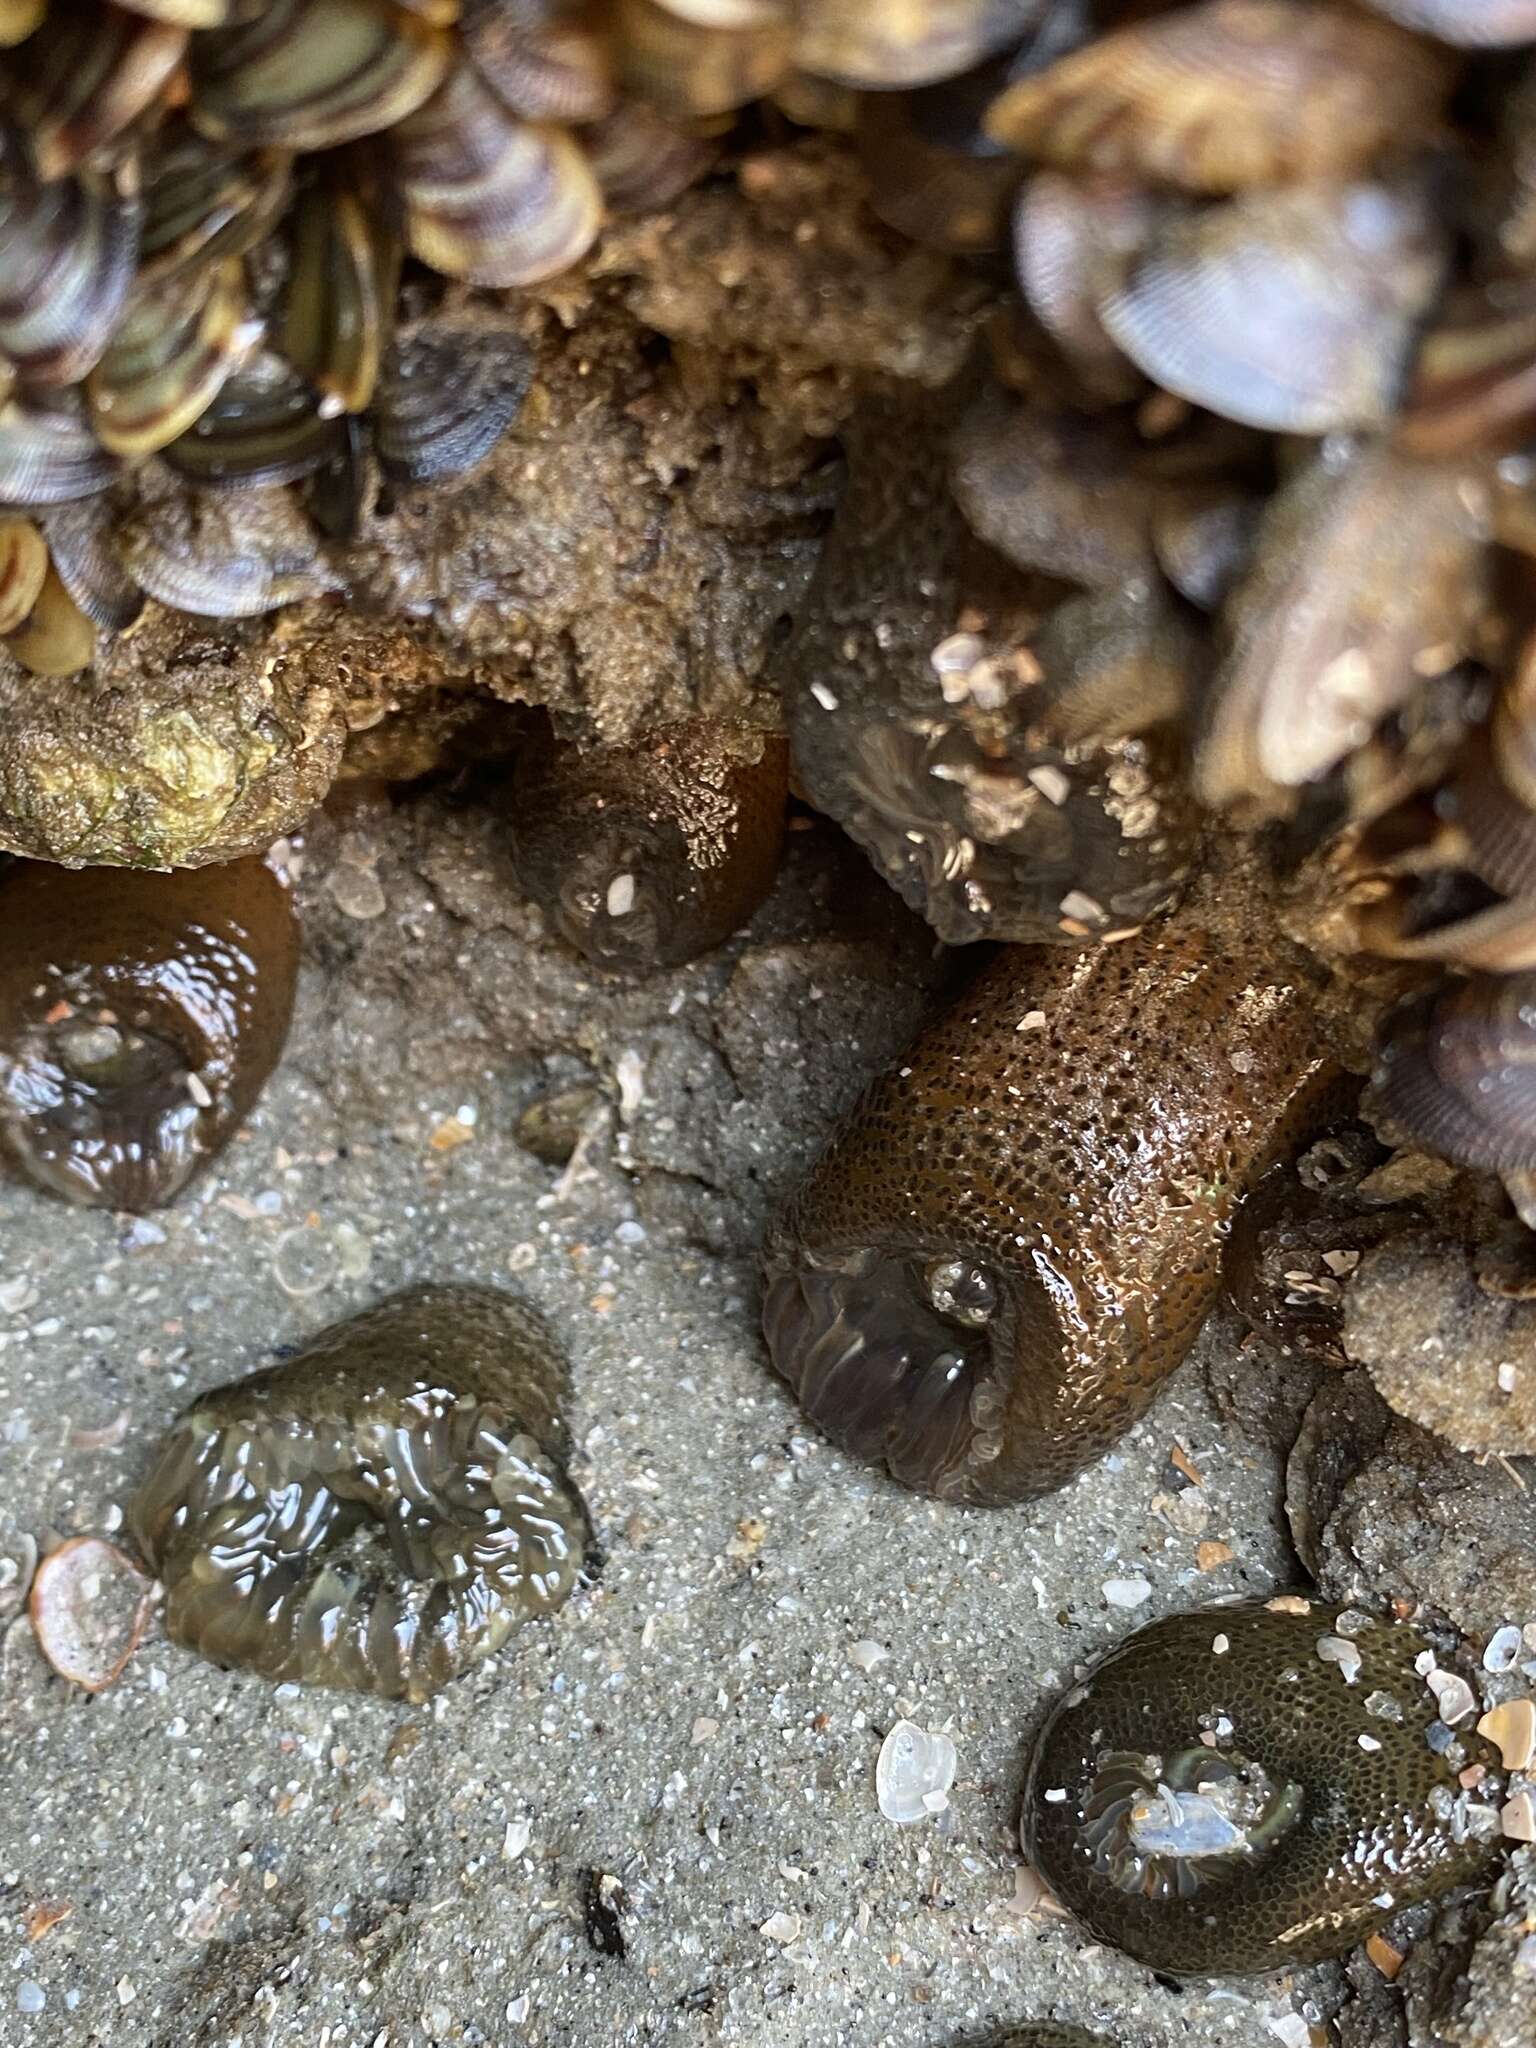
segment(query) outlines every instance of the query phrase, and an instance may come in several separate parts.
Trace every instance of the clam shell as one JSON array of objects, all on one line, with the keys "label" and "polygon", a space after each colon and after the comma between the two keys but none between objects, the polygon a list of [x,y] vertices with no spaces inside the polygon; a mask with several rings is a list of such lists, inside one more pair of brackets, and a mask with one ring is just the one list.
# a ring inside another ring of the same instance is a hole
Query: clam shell
[{"label": "clam shell", "polygon": [[7,66],[6,99],[11,118],[25,131],[37,175],[46,182],[67,174],[122,135],[158,99],[186,55],[188,30],[108,7],[55,9],[39,32],[28,40]]},{"label": "clam shell", "polygon": [[806,0],[800,12],[792,53],[799,70],[855,88],[875,90],[918,86],[953,77],[1017,41],[1047,9],[1041,0]]},{"label": "clam shell", "polygon": [[616,75],[620,88],[649,101],[665,114],[684,120],[726,114],[770,92],[791,67],[789,25],[772,16],[731,27],[705,28],[653,0],[613,0],[612,17]]},{"label": "clam shell", "polygon": [[271,149],[242,155],[179,126],[162,134],[148,168],[140,249],[140,284],[172,276],[193,263],[206,264],[245,254],[265,237],[287,206],[291,180],[291,156]]},{"label": "clam shell", "polygon": [[312,389],[291,367],[268,355],[228,379],[191,429],[166,446],[162,456],[167,465],[188,481],[213,491],[291,483],[311,474],[336,452],[339,422],[323,413]]},{"label": "clam shell", "polygon": [[614,100],[609,53],[602,39],[553,0],[466,0],[460,33],[476,69],[510,110],[524,119],[587,122],[610,112]]},{"label": "clam shell", "polygon": [[445,274],[479,284],[505,287],[528,284],[566,269],[588,249],[600,226],[602,203],[597,181],[575,141],[562,129],[523,123],[507,111],[467,65],[460,65],[429,104],[396,128],[390,139],[398,185],[405,203],[405,235],[412,254]]},{"label": "clam shell", "polygon": [[77,408],[66,405],[50,407],[18,399],[0,406],[0,505],[52,505],[88,497],[108,487],[117,472],[117,462],[100,446]]},{"label": "clam shell", "polygon": [[1013,217],[1013,244],[1016,273],[1029,308],[1091,391],[1112,399],[1128,399],[1144,388],[1143,381],[1108,334],[1099,313],[1099,303],[1115,289],[1152,232],[1161,209],[1142,186],[1104,179],[1084,182],[1047,169],[1030,178],[1019,193]]},{"label": "clam shell", "polygon": [[4,645],[14,657],[35,674],[50,677],[69,677],[89,666],[95,655],[96,629],[76,605],[50,562],[31,612],[23,624],[5,637]]},{"label": "clam shell", "polygon": [[322,393],[322,412],[361,412],[370,402],[377,379],[386,330],[393,311],[399,261],[357,193],[329,184],[312,186],[301,196],[292,218],[293,252],[282,336],[283,349],[289,361]]},{"label": "clam shell", "polygon": [[132,283],[138,232],[137,210],[96,184],[66,178],[41,186],[0,146],[0,353],[9,358],[22,378],[38,385],[76,382],[95,364],[106,346]]},{"label": "clam shell", "polygon": [[0,637],[13,632],[31,615],[49,567],[48,549],[38,528],[28,519],[16,517],[0,518]]},{"label": "clam shell", "polygon": [[143,508],[122,526],[124,566],[149,595],[168,606],[202,616],[226,619],[253,616],[340,588],[340,579],[323,557],[296,500],[286,490],[251,490],[214,494],[189,492]]},{"label": "clam shell", "polygon": [[42,516],[42,524],[50,555],[61,582],[84,614],[108,633],[124,632],[135,623],[144,608],[144,595],[126,572],[113,537],[115,519],[110,505],[99,498],[56,508]]},{"label": "clam shell", "polygon": [[1452,456],[1473,451],[1503,452],[1527,446],[1536,436],[1536,281],[1522,277],[1462,288],[1449,297],[1421,341],[1394,434],[1401,447],[1427,457]]},{"label": "clam shell", "polygon": [[1105,329],[1132,362],[1163,388],[1233,420],[1283,433],[1314,434],[1382,423],[1392,411],[1415,322],[1435,295],[1446,253],[1433,215],[1419,186],[1355,185],[1270,190],[1174,217],[1163,226],[1124,282],[1099,307]]},{"label": "clam shell", "polygon": [[1443,54],[1383,21],[1295,0],[1204,0],[1102,36],[1002,94],[988,116],[989,131],[1012,148],[1066,169],[1154,178],[1194,192],[1225,193],[1287,181],[1347,176],[1366,168],[1402,137],[1432,130],[1453,75]]},{"label": "clam shell", "polygon": [[150,288],[131,308],[86,385],[95,429],[103,446],[119,456],[140,457],[165,448],[199,419],[259,336],[260,327],[249,315],[243,266],[234,258],[206,270]]},{"label": "clam shell", "polygon": [[502,329],[445,325],[399,340],[381,380],[375,419],[376,444],[383,473],[392,482],[406,486],[432,483],[463,475],[486,457],[518,413],[532,378],[532,359],[524,343]]},{"label": "clam shell", "polygon": [[1536,0],[1362,0],[1366,6],[1408,28],[1424,32],[1451,44],[1471,48],[1509,46],[1536,41]]},{"label": "clam shell", "polygon": [[453,42],[446,32],[384,0],[268,0],[248,23],[201,35],[193,47],[193,120],[209,136],[250,146],[273,145],[295,150],[321,150],[387,129],[422,105],[440,85],[453,59]]}]

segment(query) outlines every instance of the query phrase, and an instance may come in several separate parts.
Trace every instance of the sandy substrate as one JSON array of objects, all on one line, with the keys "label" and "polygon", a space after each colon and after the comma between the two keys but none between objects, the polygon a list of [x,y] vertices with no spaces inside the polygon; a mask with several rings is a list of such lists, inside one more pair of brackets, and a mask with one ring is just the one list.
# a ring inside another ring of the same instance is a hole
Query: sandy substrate
[{"label": "sandy substrate", "polygon": [[[1324,1980],[1172,1988],[1033,1904],[1014,1832],[1028,1733],[1077,1667],[1151,1616],[1290,1579],[1273,1458],[1217,1418],[1192,1360],[1114,1457],[1042,1507],[985,1515],[914,1500],[805,1432],[758,1341],[750,1247],[767,1204],[792,1180],[842,1102],[933,1000],[931,947],[811,830],[798,836],[780,890],[747,936],[710,961],[631,990],[598,984],[544,938],[511,881],[494,816],[434,802],[321,823],[304,849],[309,962],[289,1058],[223,1170],[169,1216],[135,1224],[0,1188],[0,1558],[75,1532],[115,1529],[164,1425],[191,1395],[275,1358],[331,1319],[418,1278],[490,1280],[523,1291],[552,1317],[573,1363],[569,1418],[604,1555],[593,1585],[423,1710],[270,1684],[199,1663],[152,1629],[119,1682],[93,1699],[51,1675],[9,1588],[0,1665],[0,2042],[189,2048],[402,2048],[429,2041],[571,2048],[617,2043],[938,2048],[1002,2020],[1055,2014],[1142,2048],[1305,2042],[1295,2015]],[[875,1757],[899,1715],[951,1733],[960,1765],[948,1812],[900,1830],[876,1808]],[[562,1173],[517,1142],[517,1118],[539,1093],[583,1078],[596,1087],[576,1163]]]}]

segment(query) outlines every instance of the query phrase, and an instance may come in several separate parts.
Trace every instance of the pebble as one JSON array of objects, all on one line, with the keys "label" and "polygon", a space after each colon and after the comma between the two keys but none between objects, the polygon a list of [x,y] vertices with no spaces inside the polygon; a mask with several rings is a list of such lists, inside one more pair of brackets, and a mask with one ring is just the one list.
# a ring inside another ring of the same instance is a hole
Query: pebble
[{"label": "pebble", "polygon": [[957,1754],[953,1742],[943,1733],[931,1733],[904,1719],[892,1728],[883,1742],[876,1768],[876,1797],[882,1816],[898,1825],[911,1825],[944,1812],[957,1769]]},{"label": "pebble", "polygon": [[1477,1723],[1477,1731],[1499,1748],[1504,1768],[1511,1770],[1524,1770],[1536,1755],[1536,1703],[1527,1697],[1504,1702],[1484,1715]]},{"label": "pebble", "polygon": [[1107,1603],[1115,1608],[1130,1609],[1143,1603],[1151,1596],[1152,1588],[1150,1581],[1144,1576],[1139,1574],[1122,1578],[1109,1578],[1102,1583],[1102,1592]]},{"label": "pebble", "polygon": [[1354,1643],[1341,1636],[1325,1634],[1318,1639],[1317,1654],[1322,1661],[1336,1663],[1347,1684],[1353,1684],[1356,1680],[1363,1661],[1362,1653]]},{"label": "pebble", "polygon": [[798,1915],[781,1911],[774,1914],[761,1924],[759,1931],[769,1939],[786,1947],[798,1939],[801,1931],[801,1922]]},{"label": "pebble", "polygon": [[19,2011],[26,2014],[42,2013],[46,2005],[46,1992],[43,1986],[35,1980],[27,1979],[21,1981],[16,1990],[16,2006]]},{"label": "pebble", "polygon": [[1506,1838],[1528,1843],[1536,1840],[1536,1799],[1529,1788],[1522,1787],[1505,1803],[1500,1812],[1500,1826]]}]

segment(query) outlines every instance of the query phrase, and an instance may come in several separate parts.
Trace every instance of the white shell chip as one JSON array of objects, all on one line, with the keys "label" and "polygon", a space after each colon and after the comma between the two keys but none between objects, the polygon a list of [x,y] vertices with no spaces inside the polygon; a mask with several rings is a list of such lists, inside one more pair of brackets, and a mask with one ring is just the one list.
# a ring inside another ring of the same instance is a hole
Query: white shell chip
[{"label": "white shell chip", "polygon": [[942,1733],[931,1733],[904,1719],[893,1725],[882,1746],[876,1768],[876,1794],[882,1816],[898,1825],[910,1825],[944,1812],[958,1764],[954,1743]]}]

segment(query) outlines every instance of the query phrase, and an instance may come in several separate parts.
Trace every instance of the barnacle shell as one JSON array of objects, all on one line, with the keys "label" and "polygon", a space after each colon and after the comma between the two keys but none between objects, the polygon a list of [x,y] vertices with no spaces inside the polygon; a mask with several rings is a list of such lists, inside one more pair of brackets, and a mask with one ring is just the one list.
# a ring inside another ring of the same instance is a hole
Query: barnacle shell
[{"label": "barnacle shell", "polygon": [[1407,1136],[1457,1163],[1505,1171],[1536,1167],[1536,972],[1502,974],[1478,973],[1413,1001],[1387,1023],[1373,1081],[1383,1108]]},{"label": "barnacle shell", "polygon": [[72,171],[121,136],[157,99],[186,55],[188,30],[116,8],[55,7],[38,33],[29,38],[7,65],[1,96],[12,120],[25,130],[33,164],[41,180],[52,181]]},{"label": "barnacle shell", "polygon": [[[1497,1779],[1470,1792],[1424,1738],[1438,1707],[1416,1665],[1430,1647],[1418,1630],[1297,1603],[1298,1613],[1255,1602],[1166,1618],[1142,1629],[1100,1661],[1058,1704],[1035,1745],[1024,1802],[1024,1850],[1056,1895],[1094,1935],[1175,1976],[1244,1973],[1303,1964],[1343,1953],[1398,1910],[1483,1875],[1497,1849]],[[1470,1735],[1469,1759],[1497,1771],[1493,1746]],[[1342,1661],[1322,1654],[1334,1640],[1358,1659],[1350,1678]]]},{"label": "barnacle shell", "polygon": [[1008,947],[866,1095],[770,1230],[764,1246],[764,1328],[771,1356],[811,1419],[841,1446],[917,1490],[984,1505],[1039,1497],[1093,1461],[1140,1415],[1193,1339],[1219,1288],[1221,1234],[1242,1191],[1316,1114],[1328,1078],[1305,987],[1252,955],[1235,955],[1190,908],[1083,959]]},{"label": "barnacle shell", "polygon": [[250,319],[242,265],[233,258],[175,279],[157,281],[126,314],[87,385],[94,429],[103,446],[120,456],[142,456],[163,449],[199,419],[257,338],[260,327]]},{"label": "barnacle shell", "polygon": [[556,273],[580,258],[595,237],[601,219],[601,194],[593,174],[572,137],[561,129],[524,123],[509,112],[467,65],[459,64],[433,99],[394,130],[391,139],[397,180],[405,202],[405,237],[413,254],[448,275],[492,286],[522,285]]},{"label": "barnacle shell", "polygon": [[1315,434],[1382,422],[1393,406],[1414,323],[1435,295],[1444,262],[1444,245],[1422,189],[1416,184],[1359,183],[1263,190],[1169,219],[1099,309],[1104,327],[1130,360],[1162,387],[1229,418],[1280,432]]},{"label": "barnacle shell", "polygon": [[566,1370],[547,1325],[522,1301],[485,1287],[419,1287],[323,1331],[292,1361],[204,1394],[175,1423],[132,1510],[133,1531],[167,1587],[166,1623],[173,1638],[213,1661],[270,1677],[420,1701],[500,1646],[518,1625],[558,1608],[573,1590],[589,1537],[585,1508],[562,1468],[568,1438],[558,1411]]},{"label": "barnacle shell", "polygon": [[6,946],[0,966],[0,1146],[25,1175],[46,1191],[80,1203],[141,1212],[172,1201],[224,1146],[248,1115],[282,1049],[291,1015],[298,933],[286,889],[263,863],[252,861],[166,875],[21,863],[0,878]]},{"label": "barnacle shell", "polygon": [[437,89],[452,62],[453,46],[446,33],[388,0],[269,0],[248,22],[200,36],[193,49],[193,120],[213,139],[302,150],[326,149],[384,130],[416,109]]},{"label": "barnacle shell", "polygon": [[1451,666],[1478,600],[1485,513],[1479,494],[1458,469],[1418,463],[1381,445],[1367,445],[1340,461],[1324,453],[1299,469],[1273,500],[1254,542],[1250,566],[1226,605],[1227,654],[1211,690],[1196,753],[1195,786],[1207,802],[1218,807],[1244,800],[1269,817],[1287,813],[1304,785],[1328,772],[1429,675]]},{"label": "barnacle shell", "polygon": [[628,745],[579,749],[557,743],[549,732],[535,738],[519,756],[513,787],[512,813],[518,875],[560,934],[596,965],[613,971],[640,972],[677,965],[720,943],[748,919],[770,887],[777,869],[787,792],[787,748],[780,735],[695,721],[648,731]]},{"label": "barnacle shell", "polygon": [[0,356],[8,357],[22,377],[35,384],[66,384],[79,378],[101,357],[132,281],[137,235],[136,210],[99,185],[65,178],[46,185],[35,182],[5,149],[0,135]]},{"label": "barnacle shell", "polygon": [[1198,192],[1228,192],[1293,180],[1345,177],[1366,167],[1404,136],[1432,126],[1453,74],[1441,54],[1386,24],[1353,13],[1286,0],[1204,0],[1204,4],[1177,7],[1102,36],[1000,95],[987,118],[991,133],[1014,148],[1065,168],[1147,176]]}]

